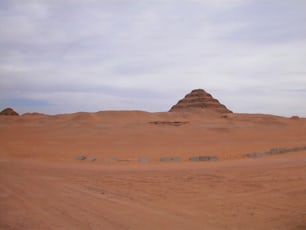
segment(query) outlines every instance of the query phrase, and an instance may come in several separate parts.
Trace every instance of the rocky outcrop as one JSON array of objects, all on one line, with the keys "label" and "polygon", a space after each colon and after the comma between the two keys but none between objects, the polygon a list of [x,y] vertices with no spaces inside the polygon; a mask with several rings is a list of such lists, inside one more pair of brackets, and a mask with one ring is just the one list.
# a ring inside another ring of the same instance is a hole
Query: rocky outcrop
[{"label": "rocky outcrop", "polygon": [[180,126],[190,123],[187,121],[153,121],[148,123],[150,124],[164,126]]},{"label": "rocky outcrop", "polygon": [[193,156],[195,157],[190,157],[189,160],[192,161],[196,162],[201,161],[216,161],[219,159],[215,156]]},{"label": "rocky outcrop", "polygon": [[160,158],[160,162],[180,162],[181,160],[181,158],[179,157],[174,156],[176,157],[162,157]]},{"label": "rocky outcrop", "polygon": [[86,159],[87,157],[83,155],[80,155],[78,156],[74,159],[82,161]]},{"label": "rocky outcrop", "polygon": [[220,113],[231,113],[233,112],[228,109],[216,99],[211,96],[213,95],[211,95],[202,89],[197,89],[192,91],[192,92],[188,94],[175,105],[170,109],[170,112],[177,111],[192,109],[211,109]]},{"label": "rocky outcrop", "polygon": [[7,108],[3,110],[0,112],[0,115],[9,116],[18,116],[20,115],[11,108]]}]

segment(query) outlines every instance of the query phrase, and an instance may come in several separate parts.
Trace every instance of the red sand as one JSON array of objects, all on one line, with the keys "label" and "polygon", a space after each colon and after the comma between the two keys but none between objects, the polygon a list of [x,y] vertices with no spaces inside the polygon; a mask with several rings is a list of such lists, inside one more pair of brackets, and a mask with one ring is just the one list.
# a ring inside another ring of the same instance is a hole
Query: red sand
[{"label": "red sand", "polygon": [[[291,119],[267,115],[228,114],[226,118],[222,115],[204,110],[196,113],[149,113],[136,111],[81,113],[54,116],[34,115],[15,117],[0,116],[0,229],[306,229],[306,151],[293,152],[260,158],[250,159],[246,157],[247,153],[266,151],[272,148],[288,148],[306,146],[306,119]],[[187,158],[198,155],[216,156],[220,159],[216,162],[189,162]],[[111,157],[134,160],[140,157],[150,157],[150,163],[109,161]],[[159,161],[159,157],[176,156],[182,158],[182,162],[165,163]],[[79,155],[97,158],[96,162],[74,160]]]}]

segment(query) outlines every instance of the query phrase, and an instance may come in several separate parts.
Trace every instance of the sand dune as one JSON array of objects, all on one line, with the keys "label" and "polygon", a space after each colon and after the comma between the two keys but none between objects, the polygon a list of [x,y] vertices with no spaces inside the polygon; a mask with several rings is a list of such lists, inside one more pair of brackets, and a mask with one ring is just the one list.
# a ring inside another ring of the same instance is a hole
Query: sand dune
[{"label": "sand dune", "polygon": [[244,158],[248,152],[262,151],[272,148],[286,148],[297,147],[306,145],[305,131],[306,119],[297,120],[269,115],[233,114],[228,114],[225,118],[221,115],[212,111],[208,112],[160,113],[151,113],[139,111],[107,111],[94,113],[80,113],[50,116],[46,115],[29,115],[17,117],[0,116],[1,138],[1,149],[0,154],[11,157],[32,157],[42,159],[65,160],[69,161],[79,154],[90,154],[100,158],[98,162],[103,163],[104,159],[110,156],[125,157],[134,157],[149,156],[153,161],[164,155],[174,154],[185,159],[193,155],[212,154],[222,159]]},{"label": "sand dune", "polygon": [[[206,109],[199,111],[189,111],[158,113],[151,113],[140,111],[112,111],[55,115],[29,114],[18,116],[0,116],[0,163],[1,177],[0,196],[1,202],[0,229],[306,229],[306,204],[305,200],[306,182],[306,151],[299,151],[253,159],[247,157],[247,153],[260,152],[276,148],[290,148],[306,146],[306,119],[293,119],[269,115],[251,114],[222,114]],[[191,156],[215,156],[219,160],[212,162],[189,162]],[[160,162],[161,157],[180,157],[180,162]],[[88,158],[83,161],[75,160],[80,154]],[[137,161],[143,156],[149,161],[141,162]],[[95,157],[96,161],[89,161],[90,157]]]}]

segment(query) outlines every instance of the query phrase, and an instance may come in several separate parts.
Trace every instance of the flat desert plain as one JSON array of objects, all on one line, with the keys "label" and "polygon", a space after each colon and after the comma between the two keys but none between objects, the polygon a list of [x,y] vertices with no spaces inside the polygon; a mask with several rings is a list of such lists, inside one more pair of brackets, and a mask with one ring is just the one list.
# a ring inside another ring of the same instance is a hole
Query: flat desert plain
[{"label": "flat desert plain", "polygon": [[[211,111],[150,113],[138,111],[104,111],[106,112],[53,115],[30,114],[19,116],[0,116],[0,229],[192,229],[306,229],[306,150],[300,148],[306,146],[306,119],[300,118],[293,119],[267,115],[245,114],[233,114],[221,115]],[[247,154],[264,152],[274,149],[299,148],[298,151],[290,151],[250,158]],[[214,161],[190,161],[189,158],[195,156],[211,156],[219,159]],[[169,157],[170,161],[159,161],[164,157]],[[86,156],[85,160],[77,160],[81,156]]]}]

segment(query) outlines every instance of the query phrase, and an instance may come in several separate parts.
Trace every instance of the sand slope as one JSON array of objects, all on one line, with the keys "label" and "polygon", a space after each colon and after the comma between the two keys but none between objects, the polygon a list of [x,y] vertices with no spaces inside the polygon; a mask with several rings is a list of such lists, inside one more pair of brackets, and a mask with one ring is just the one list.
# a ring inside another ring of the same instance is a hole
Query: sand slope
[{"label": "sand slope", "polygon": [[192,155],[207,154],[212,154],[224,159],[244,157],[247,153],[255,151],[262,151],[272,148],[306,146],[306,119],[296,120],[268,115],[228,114],[226,119],[213,111],[192,113],[150,113],[138,111],[125,111],[121,112],[110,111],[94,113],[81,113],[51,116],[38,115],[17,117],[0,117],[0,139],[1,144],[0,155],[24,157],[33,157],[42,159],[65,160],[70,160],[79,154],[93,155],[99,158],[100,162],[111,155],[123,158],[129,158],[147,156],[157,161],[161,155],[176,155],[186,159]]},{"label": "sand slope", "polygon": [[[292,148],[306,145],[306,119],[291,119],[269,115],[233,114],[221,115],[211,111],[174,113],[150,113],[139,111],[109,111],[94,113],[81,113],[50,116],[39,114],[29,114],[18,117],[0,117],[0,229],[306,229],[306,172],[306,151],[293,152],[253,159],[247,158],[246,153],[268,150],[272,148]],[[215,162],[189,162],[188,158],[196,155],[213,155],[220,159]],[[151,160],[147,164],[134,161],[110,161],[112,157],[131,160],[146,156]],[[183,161],[170,163],[159,162],[159,158],[164,156],[179,156]],[[74,160],[80,154],[97,157],[95,162]]]}]

